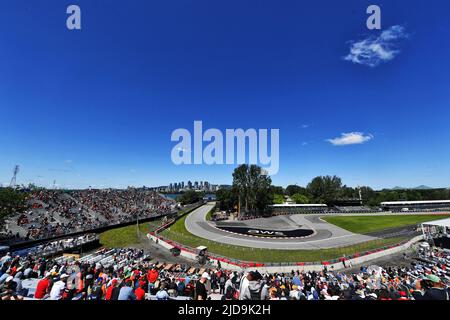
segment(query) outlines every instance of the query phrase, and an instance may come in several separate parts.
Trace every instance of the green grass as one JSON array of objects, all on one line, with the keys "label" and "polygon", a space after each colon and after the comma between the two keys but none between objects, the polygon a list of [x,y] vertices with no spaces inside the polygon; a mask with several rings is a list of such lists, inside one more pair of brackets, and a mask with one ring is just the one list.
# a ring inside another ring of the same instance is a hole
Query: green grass
[{"label": "green grass", "polygon": [[386,229],[410,225],[413,225],[428,221],[446,218],[449,215],[400,215],[394,216],[334,216],[322,217],[323,220],[347,230],[356,233],[365,234],[373,232],[381,231]]},{"label": "green grass", "polygon": [[[120,248],[132,246],[140,242],[141,240],[138,235],[136,224],[134,224],[129,226],[112,229],[104,232],[100,234],[100,245],[110,248]],[[162,225],[162,219],[157,219],[159,220],[155,220],[139,224],[139,230],[140,236],[145,236],[148,232],[153,231],[157,228]],[[191,211],[196,208],[188,209],[179,212],[179,215],[181,215]]]},{"label": "green grass", "polygon": [[[251,248],[225,244],[201,238],[190,233],[186,230],[185,225],[186,214],[168,229],[161,233],[162,236],[185,245],[192,247],[203,245],[207,246],[210,252],[227,257],[244,261],[267,262],[317,262],[339,258],[344,255],[348,256],[357,253],[375,249],[398,243],[407,239],[402,237],[379,239],[355,245],[337,248],[314,250],[275,250]],[[400,215],[398,216],[338,216],[326,217],[323,219],[355,233],[367,233],[400,226],[416,224],[426,221],[437,219],[441,219],[447,216],[439,215]],[[128,247],[140,242],[136,229],[136,224],[131,226],[110,230],[105,232],[100,235],[100,241],[102,245],[109,247]],[[153,221],[140,224],[140,231],[143,236],[148,232],[155,229],[160,223],[160,221]],[[192,209],[182,213],[182,214],[193,210]]]},{"label": "green grass", "polygon": [[211,208],[210,212],[209,210],[206,216],[206,220],[209,221],[211,220],[212,216],[212,215],[215,211],[216,210],[216,206],[212,207],[214,208]]},{"label": "green grass", "polygon": [[345,247],[328,249],[314,250],[276,250],[251,248],[224,244],[198,237],[188,232],[185,227],[185,223],[186,215],[168,229],[160,233],[164,237],[191,247],[196,247],[200,245],[207,246],[209,252],[235,259],[246,261],[263,262],[311,262],[329,260],[339,258],[345,255],[352,255],[356,253],[383,247],[401,242],[406,239],[400,237],[374,240],[359,244]]},{"label": "green grass", "polygon": [[[128,247],[139,243],[141,239],[138,236],[136,224],[128,226],[109,230],[104,232],[100,234],[100,245],[110,248],[117,248]],[[145,235],[150,231],[154,230],[161,225],[161,220],[153,220],[155,221],[146,222],[139,225],[139,230],[140,236]]]}]

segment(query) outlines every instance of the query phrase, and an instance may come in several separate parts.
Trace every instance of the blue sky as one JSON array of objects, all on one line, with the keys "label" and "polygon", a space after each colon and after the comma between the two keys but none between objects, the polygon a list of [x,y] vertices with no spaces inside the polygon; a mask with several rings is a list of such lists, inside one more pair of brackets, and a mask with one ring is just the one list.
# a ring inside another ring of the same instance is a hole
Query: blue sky
[{"label": "blue sky", "polygon": [[[231,183],[232,165],[174,166],[169,155],[175,143],[170,141],[171,132],[179,127],[192,130],[194,120],[202,120],[204,128],[280,128],[280,171],[271,179],[277,185],[306,184],[314,175],[339,174],[347,185],[368,185],[376,188],[400,186],[412,187],[423,184],[436,187],[450,187],[450,131],[447,124],[450,114],[450,3],[444,0],[424,1],[338,1],[208,0],[140,1],[90,0],[59,1],[1,0],[0,5],[0,112],[1,116],[0,155],[0,183],[8,183],[15,163],[21,166],[18,182],[52,186],[54,179],[60,187],[114,187],[164,185],[175,181],[207,180],[213,183]],[[82,13],[82,31],[69,31],[66,27],[66,7],[71,4],[80,5]],[[369,4],[378,4],[382,11],[382,30],[367,30],[365,10]],[[341,134],[345,134],[347,145],[332,145],[343,141]]]}]

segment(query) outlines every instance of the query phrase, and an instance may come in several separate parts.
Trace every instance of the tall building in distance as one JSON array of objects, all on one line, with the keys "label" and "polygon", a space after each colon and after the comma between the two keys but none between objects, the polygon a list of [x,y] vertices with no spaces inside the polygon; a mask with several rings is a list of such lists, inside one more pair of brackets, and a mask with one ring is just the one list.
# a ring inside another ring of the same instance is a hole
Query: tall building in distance
[{"label": "tall building in distance", "polygon": [[158,191],[163,192],[173,192],[175,193],[182,192],[190,190],[208,192],[214,192],[218,190],[221,186],[216,184],[212,184],[207,181],[194,181],[194,183],[190,180],[186,182],[182,181],[183,182],[173,182],[171,183],[167,186],[162,186],[154,188],[151,188]]}]

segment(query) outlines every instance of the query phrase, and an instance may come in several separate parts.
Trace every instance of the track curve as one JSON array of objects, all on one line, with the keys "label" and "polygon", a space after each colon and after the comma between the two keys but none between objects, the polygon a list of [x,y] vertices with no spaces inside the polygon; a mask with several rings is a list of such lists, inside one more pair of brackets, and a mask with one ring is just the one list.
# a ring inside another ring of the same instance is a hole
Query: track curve
[{"label": "track curve", "polygon": [[[365,235],[355,234],[319,219],[321,215],[306,215],[298,214],[290,216],[280,216],[243,221],[221,222],[216,223],[205,220],[207,213],[214,207],[215,203],[208,203],[193,211],[188,215],[185,221],[185,226],[188,232],[205,239],[227,244],[232,245],[257,248],[272,249],[299,250],[297,249],[313,250],[340,247],[377,239],[377,238]],[[308,237],[291,239],[270,238],[270,239],[232,233],[216,228],[216,225],[238,226],[252,228],[257,228],[275,230],[291,230],[301,228],[307,228],[313,230],[314,234]]]}]

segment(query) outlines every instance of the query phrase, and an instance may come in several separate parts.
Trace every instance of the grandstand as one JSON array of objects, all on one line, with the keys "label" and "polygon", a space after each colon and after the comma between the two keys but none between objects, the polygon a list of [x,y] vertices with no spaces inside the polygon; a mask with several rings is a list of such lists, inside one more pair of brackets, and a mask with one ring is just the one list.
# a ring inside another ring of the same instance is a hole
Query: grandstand
[{"label": "grandstand", "polygon": [[17,242],[31,241],[82,232],[87,232],[95,229],[132,222],[141,219],[146,219],[169,214],[175,211],[176,204],[174,200],[167,199],[153,191],[133,189],[121,190],[106,189],[108,190],[77,190],[71,191],[45,190],[33,191],[28,194],[27,207],[23,212],[18,212],[6,219],[1,238]]},{"label": "grandstand", "polygon": [[324,213],[328,210],[328,206],[325,204],[296,204],[287,203],[283,204],[275,204],[269,207],[273,210],[272,211],[273,215],[286,215],[290,214],[313,213]]},{"label": "grandstand", "polygon": [[83,234],[85,235],[74,237],[69,237],[49,242],[45,242],[31,247],[27,247],[16,251],[13,253],[17,256],[25,257],[31,255],[38,255],[41,257],[52,257],[67,253],[83,252],[85,250],[90,250],[99,246],[99,239],[98,235],[94,234]]},{"label": "grandstand", "polygon": [[380,210],[369,208],[371,207],[365,206],[335,206],[334,208],[336,212],[343,213],[369,213],[378,211]]},{"label": "grandstand", "polygon": [[436,220],[425,222],[421,224],[422,231],[425,239],[430,241],[437,247],[446,249],[450,249],[450,218],[445,218],[447,219]]},{"label": "grandstand", "polygon": [[450,210],[450,200],[428,200],[426,201],[394,201],[384,202],[380,203],[382,210],[387,211],[397,212],[404,211],[433,211],[446,210]]},{"label": "grandstand", "polygon": [[283,204],[275,204],[271,206],[272,211],[273,215],[278,215],[301,214],[309,214],[343,213],[369,213],[379,211],[378,209],[374,209],[367,206],[360,205],[342,206],[328,206],[325,204],[299,204],[285,203]]}]

